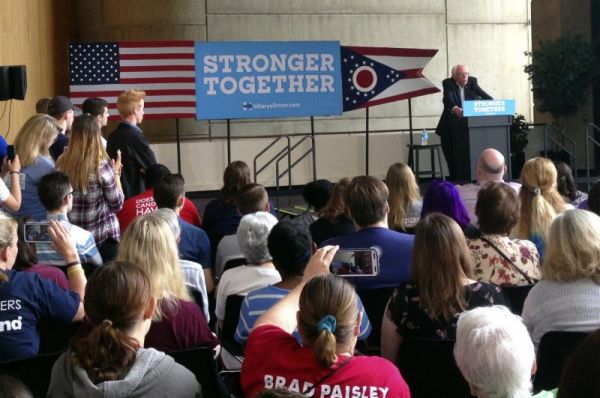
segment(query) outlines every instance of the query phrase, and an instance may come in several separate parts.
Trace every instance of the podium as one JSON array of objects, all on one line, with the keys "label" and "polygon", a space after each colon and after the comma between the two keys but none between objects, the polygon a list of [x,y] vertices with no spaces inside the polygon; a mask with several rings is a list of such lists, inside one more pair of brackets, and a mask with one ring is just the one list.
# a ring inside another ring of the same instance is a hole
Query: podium
[{"label": "podium", "polygon": [[[471,116],[459,118],[451,117],[450,122],[450,127],[453,138],[453,162],[454,178],[458,181],[472,181],[476,179],[477,162],[482,151],[488,148],[494,148],[503,154],[507,168],[507,175],[511,177],[510,152],[510,128],[514,111],[509,111],[499,115],[491,115]],[[465,101],[465,111],[469,102],[480,103],[487,103],[492,101]],[[478,113],[465,112],[466,115]]]}]

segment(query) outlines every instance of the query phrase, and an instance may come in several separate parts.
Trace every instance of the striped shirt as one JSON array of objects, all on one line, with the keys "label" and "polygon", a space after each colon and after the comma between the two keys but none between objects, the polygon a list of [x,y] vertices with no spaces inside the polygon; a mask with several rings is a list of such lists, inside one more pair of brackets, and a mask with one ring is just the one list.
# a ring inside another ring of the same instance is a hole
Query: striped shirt
[{"label": "striped shirt", "polygon": [[[241,307],[238,324],[234,338],[239,343],[244,345],[254,325],[258,318],[283,297],[289,293],[289,290],[279,288],[272,285],[251,292],[245,297]],[[370,334],[372,329],[368,316],[364,310],[363,305],[357,295],[358,303],[358,309],[362,314],[362,318],[358,340],[366,340]],[[296,329],[292,335],[301,343],[301,337]]]},{"label": "striped shirt", "polygon": [[[48,219],[56,219],[61,221],[64,226],[68,229],[75,242],[76,249],[82,264],[90,263],[99,267],[103,262],[96,245],[92,233],[70,223],[65,215],[57,215],[55,216],[48,216]],[[54,248],[52,244],[44,243],[36,243],[36,252],[38,259],[38,263],[43,264],[59,266],[65,266],[66,264],[63,257]]]},{"label": "striped shirt", "polygon": [[99,172],[90,176],[87,193],[85,194],[79,191],[73,192],[73,207],[71,211],[68,215],[71,223],[93,233],[96,244],[100,245],[105,242],[108,238],[112,238],[119,242],[120,238],[120,230],[118,220],[115,214],[123,207],[124,197],[123,192],[117,188],[114,171],[108,161],[102,161],[99,167]]}]

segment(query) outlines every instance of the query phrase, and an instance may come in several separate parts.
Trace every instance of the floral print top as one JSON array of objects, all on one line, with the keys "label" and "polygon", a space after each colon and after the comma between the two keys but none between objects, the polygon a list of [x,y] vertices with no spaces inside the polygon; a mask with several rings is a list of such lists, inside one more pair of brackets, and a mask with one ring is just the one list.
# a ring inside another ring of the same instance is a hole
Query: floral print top
[{"label": "floral print top", "polygon": [[[499,286],[521,286],[530,284],[524,276],[505,258],[487,242],[481,239],[468,239],[467,243],[470,250],[473,261],[472,277],[479,281],[489,282]],[[483,235],[481,236],[491,242],[494,246],[500,250],[531,279],[535,282],[540,280],[541,274],[540,256],[535,244],[528,240],[511,240],[509,237],[500,235]]]},{"label": "floral print top", "polygon": [[[396,325],[399,334],[406,337],[423,338],[455,339],[457,323],[460,312],[448,320],[441,318],[433,319],[419,306],[419,291],[416,283],[407,283],[395,289],[384,314]],[[467,310],[482,306],[501,305],[509,306],[500,288],[491,284],[482,282],[476,282],[464,287]]]}]

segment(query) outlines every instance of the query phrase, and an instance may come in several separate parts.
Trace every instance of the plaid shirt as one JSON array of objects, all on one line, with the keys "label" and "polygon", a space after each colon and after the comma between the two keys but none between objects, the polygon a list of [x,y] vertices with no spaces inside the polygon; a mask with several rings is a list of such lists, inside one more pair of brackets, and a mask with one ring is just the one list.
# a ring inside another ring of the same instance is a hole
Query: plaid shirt
[{"label": "plaid shirt", "polygon": [[96,244],[99,245],[109,238],[120,241],[120,230],[118,220],[115,214],[123,207],[124,197],[123,192],[116,187],[115,175],[111,165],[108,161],[103,161],[100,165],[98,175],[94,174],[90,177],[88,185],[88,192],[84,194],[78,191],[73,192],[73,206],[71,211],[68,215],[71,223],[93,233]]}]

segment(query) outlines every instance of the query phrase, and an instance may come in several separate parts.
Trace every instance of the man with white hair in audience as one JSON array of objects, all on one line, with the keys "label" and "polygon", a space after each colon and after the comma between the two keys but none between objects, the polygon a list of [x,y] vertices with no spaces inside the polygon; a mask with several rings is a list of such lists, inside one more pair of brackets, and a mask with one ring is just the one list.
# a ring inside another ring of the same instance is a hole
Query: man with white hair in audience
[{"label": "man with white hair in audience", "polygon": [[[480,398],[489,398],[504,397],[518,398],[531,397],[531,376],[536,372],[536,360],[533,343],[525,326],[520,318],[512,313],[505,306],[490,306],[486,307],[478,307],[472,310],[463,312],[458,320],[454,356],[459,369],[470,386],[471,394]],[[533,397],[537,398],[554,398],[557,390],[540,392]]]},{"label": "man with white hair in audience", "polygon": [[[504,182],[503,178],[507,171],[507,167],[505,163],[505,158],[498,150],[491,148],[487,148],[481,154],[477,162],[476,175],[476,183],[465,184],[461,186],[457,185],[460,196],[468,212],[469,217],[473,225],[477,225],[478,218],[475,213],[475,207],[479,190],[488,182]],[[521,187],[520,183],[506,182],[518,194]]]}]

